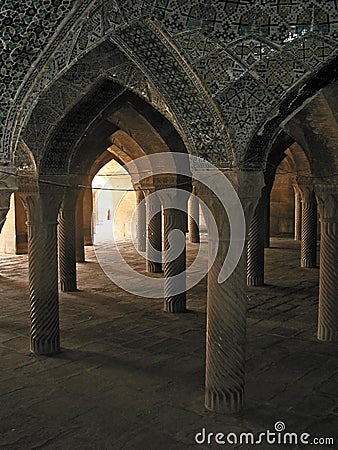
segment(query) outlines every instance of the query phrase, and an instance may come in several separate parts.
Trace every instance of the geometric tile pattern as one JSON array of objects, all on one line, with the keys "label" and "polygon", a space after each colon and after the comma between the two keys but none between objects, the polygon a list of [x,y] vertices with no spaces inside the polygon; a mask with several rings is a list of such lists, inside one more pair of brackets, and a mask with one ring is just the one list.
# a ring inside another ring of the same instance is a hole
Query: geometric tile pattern
[{"label": "geometric tile pattern", "polygon": [[175,36],[174,41],[191,63],[194,63],[197,59],[201,58],[206,57],[210,54],[223,49],[223,47],[217,44],[217,42],[210,40],[199,31],[186,31]]},{"label": "geometric tile pattern", "polygon": [[55,132],[57,137],[55,140],[52,135],[47,147],[46,152],[39,168],[40,172],[44,174],[51,171],[55,174],[61,173],[66,173],[70,155],[71,155],[80,137],[86,130],[89,125],[97,115],[117,97],[124,89],[122,86],[108,81],[102,81],[94,91],[86,95],[67,116],[67,120],[61,120]]},{"label": "geometric tile pattern", "polygon": [[194,66],[199,76],[203,79],[205,84],[211,92],[215,95],[226,86],[229,82],[234,80],[243,75],[246,69],[243,65],[238,62],[234,57],[224,50],[212,53],[196,61]]},{"label": "geometric tile pattern", "polygon": [[[135,91],[146,99],[149,95],[148,88],[141,73],[136,71],[132,64],[116,49],[109,43],[104,43],[94,49],[92,53],[86,55],[81,59],[57,80],[48,91],[43,92],[22,134],[23,138],[37,159],[41,160],[44,149],[50,144],[52,134],[62,121],[64,117],[72,111],[78,102],[82,101],[82,108],[84,104],[83,98],[89,95],[89,91],[96,85],[99,79],[109,79],[115,82],[117,87],[115,91],[110,89],[106,91],[101,90],[108,98],[101,101],[102,110],[106,101],[111,102],[118,93],[124,90],[123,86],[127,86],[131,91]],[[93,112],[87,108],[84,113],[91,117]],[[81,111],[77,113],[79,122],[87,121],[80,118]],[[76,130],[75,124],[71,126]],[[91,101],[96,101],[94,96]],[[56,164],[55,169],[60,168]]]},{"label": "geometric tile pattern", "polygon": [[113,38],[119,44],[125,46],[126,51],[130,52],[130,58],[134,59],[146,74],[151,74],[152,82],[161,94],[176,117],[177,122],[181,125],[189,139],[192,152],[219,163],[228,164],[232,157],[231,152],[231,144],[223,130],[223,125],[212,106],[208,105],[206,97],[190,78],[188,68],[179,64],[165,40],[159,45],[160,38],[155,29],[145,23],[136,23],[121,31]]},{"label": "geometric tile pattern", "polygon": [[260,78],[269,89],[279,96],[281,96],[301,78],[308,72],[307,67],[300,61],[292,57],[292,55],[283,51],[275,52],[255,65],[254,65],[252,69]]},{"label": "geometric tile pattern", "polygon": [[250,68],[256,63],[261,60],[267,57],[270,52],[276,51],[277,47],[267,40],[260,37],[251,37],[247,37],[241,38],[231,43],[227,46],[227,50],[232,52],[233,54]]},{"label": "geometric tile pattern", "polygon": [[331,58],[337,52],[337,43],[333,40],[314,33],[308,33],[301,38],[293,40],[283,47],[289,52],[292,53],[297,60],[301,61],[313,70]]},{"label": "geometric tile pattern", "polygon": [[[8,160],[19,137],[20,126],[25,125],[34,105],[50,84],[55,82],[62,72],[68,70],[96,46],[110,36],[142,70],[145,74],[135,71],[130,88],[151,102],[156,99],[158,107],[170,112],[166,114],[179,122],[194,151],[213,162],[226,163],[233,146],[240,157],[258,124],[292,90],[295,84],[327,63],[336,54],[338,34],[338,13],[336,0],[211,0],[207,2],[199,0],[84,0],[75,4],[72,0],[27,0],[23,2],[4,0],[0,22],[1,30],[2,61],[0,87],[1,98],[0,119],[0,136],[4,131],[0,159]],[[61,91],[51,110],[42,101],[41,105],[52,118],[67,101]],[[181,53],[199,78],[200,83],[183,69],[185,64],[180,58]],[[81,76],[89,68],[84,65],[78,76],[78,88],[89,81]],[[153,32],[146,24],[149,20],[155,24]],[[167,44],[168,39],[177,48],[177,52]],[[211,98],[219,105],[219,112],[214,108]],[[54,33],[66,16],[60,32]],[[160,39],[158,29],[162,30],[166,38]],[[46,124],[37,125],[42,133]],[[49,42],[49,51],[41,53]],[[226,129],[230,130],[231,136],[227,136]]]},{"label": "geometric tile pattern", "polygon": [[230,85],[223,91],[218,94],[216,98],[228,125],[235,145],[235,149],[239,162],[244,153],[249,140],[256,128],[263,118],[270,105],[274,103],[276,97],[273,93],[266,89],[265,85],[248,74],[246,74],[238,80]]}]

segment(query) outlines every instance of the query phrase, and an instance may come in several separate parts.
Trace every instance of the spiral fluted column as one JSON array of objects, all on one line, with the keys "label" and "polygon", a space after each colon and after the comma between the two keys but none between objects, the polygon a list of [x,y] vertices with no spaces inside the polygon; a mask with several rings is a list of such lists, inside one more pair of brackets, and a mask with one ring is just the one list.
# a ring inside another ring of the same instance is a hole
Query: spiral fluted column
[{"label": "spiral fluted column", "polygon": [[29,250],[29,277],[31,332],[30,339],[30,348],[31,352],[39,354],[48,354],[60,352],[59,313],[58,290],[57,255],[57,222],[56,222],[33,224],[28,222]]},{"label": "spiral fluted column", "polygon": [[146,271],[153,273],[162,273],[162,262],[158,261],[159,257],[157,252],[162,252],[162,218],[161,205],[159,200],[156,196],[152,196],[146,193],[147,197],[146,198],[147,235],[146,250]]},{"label": "spiral fluted column", "polygon": [[140,190],[136,190],[136,203],[137,207],[136,226],[136,232],[137,246],[138,250],[142,252],[146,251],[146,206],[144,201],[144,193]]},{"label": "spiral fluted column", "polygon": [[295,195],[294,200],[294,240],[299,241],[301,240],[302,212],[302,210],[301,195],[297,186],[294,186],[294,191]]},{"label": "spiral fluted column", "polygon": [[270,194],[270,190],[266,195],[266,196],[263,209],[263,238],[264,248],[269,248],[270,246]]},{"label": "spiral fluted column", "polygon": [[31,325],[30,338],[30,351],[38,354],[52,354],[60,351],[59,315],[58,286],[57,245],[57,215],[62,195],[47,192],[32,194],[21,194],[28,217],[28,239],[30,310]]},{"label": "spiral fluted column", "polygon": [[248,237],[247,250],[247,286],[260,286],[264,285],[264,210],[261,201],[257,207],[250,224]]},{"label": "spiral fluted column", "polygon": [[63,200],[62,207],[59,216],[58,238],[59,240],[59,267],[61,291],[72,292],[77,290],[76,269],[76,242],[75,211],[76,203],[79,192],[75,190],[67,191],[67,192]]},{"label": "spiral fluted column", "polygon": [[83,209],[83,201],[84,191],[81,191],[78,198],[76,205],[76,261],[80,263],[85,262],[85,258],[84,237],[84,232]]},{"label": "spiral fluted column", "polygon": [[60,210],[58,231],[59,245],[59,266],[61,290],[67,292],[72,292],[77,290],[76,271],[76,257],[75,234],[75,213],[71,210]]},{"label": "spiral fluted column", "polygon": [[312,268],[316,267],[317,239],[317,205],[315,196],[312,187],[305,187],[301,187],[302,205],[302,216],[301,239],[301,267],[308,268]]},{"label": "spiral fluted column", "polygon": [[192,189],[192,194],[189,199],[188,206],[189,211],[188,212],[188,220],[189,238],[190,243],[200,243],[199,224],[199,200],[196,196],[196,189],[195,185]]},{"label": "spiral fluted column", "polygon": [[[186,250],[185,235],[186,225],[185,220],[186,218],[183,212],[172,208],[165,208],[164,211],[164,295],[164,311],[174,313],[181,313],[186,311],[186,280],[185,276],[186,264]],[[182,239],[175,239],[174,234],[175,230],[183,233]]]},{"label": "spiral fluted column", "polygon": [[[204,213],[208,227],[209,256],[216,253],[216,258],[208,273],[206,355],[205,407],[211,411],[223,413],[235,413],[241,410],[243,406],[245,377],[245,352],[246,330],[247,293],[246,280],[246,249],[245,245],[239,261],[231,274],[224,282],[220,283],[218,277],[224,262],[231,239],[229,223],[226,213],[217,199],[202,187],[197,187],[199,196],[211,211],[217,225],[219,236],[219,240],[215,240],[214,233],[210,232],[210,225],[208,214]],[[241,200],[245,212],[246,220],[250,221],[260,195],[263,182],[263,174],[254,172],[247,173],[227,171],[226,176],[230,178]],[[212,175],[208,173],[209,180]]]},{"label": "spiral fluted column", "polygon": [[338,200],[338,186],[333,185],[329,186],[322,185],[316,187],[316,194],[318,201],[320,216],[321,229],[320,252],[319,296],[318,325],[317,336],[319,340],[326,341],[338,341]]}]

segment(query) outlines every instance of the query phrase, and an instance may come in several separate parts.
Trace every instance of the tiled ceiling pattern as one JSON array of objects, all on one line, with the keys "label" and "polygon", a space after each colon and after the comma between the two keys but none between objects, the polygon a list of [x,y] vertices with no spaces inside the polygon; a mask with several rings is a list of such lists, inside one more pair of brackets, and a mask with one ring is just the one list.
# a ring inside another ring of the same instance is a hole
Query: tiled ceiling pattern
[{"label": "tiled ceiling pattern", "polygon": [[[8,161],[18,138],[41,94],[63,73],[108,37],[121,48],[146,76],[151,89],[164,99],[189,143],[191,151],[220,166],[229,166],[233,161],[233,151],[240,160],[253,134],[267,115],[293,88],[297,83],[316,71],[336,54],[338,14],[336,0],[230,0],[226,1],[180,0],[106,0],[77,2],[69,0],[27,0],[23,2],[4,0],[2,9],[2,33],[0,42],[2,46],[1,89],[2,148],[0,158]],[[133,78],[133,88],[137,93],[138,85],[144,86],[144,79],[138,84]],[[49,49],[41,53],[50,40]]]}]

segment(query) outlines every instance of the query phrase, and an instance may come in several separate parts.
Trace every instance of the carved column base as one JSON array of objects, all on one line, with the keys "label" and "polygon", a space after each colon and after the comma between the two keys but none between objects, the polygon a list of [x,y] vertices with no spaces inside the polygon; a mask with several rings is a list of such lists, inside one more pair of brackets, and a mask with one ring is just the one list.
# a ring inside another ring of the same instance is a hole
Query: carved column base
[{"label": "carved column base", "polygon": [[316,261],[313,259],[307,259],[301,258],[301,267],[304,268],[316,268],[317,266]]},{"label": "carved column base", "polygon": [[163,273],[162,266],[162,264],[160,263],[152,262],[148,260],[146,262],[146,271],[150,273]]},{"label": "carved column base", "polygon": [[244,389],[239,392],[224,393],[222,392],[212,391],[206,388],[205,393],[205,407],[210,411],[218,413],[229,414],[234,414],[239,412],[242,410],[244,402]]},{"label": "carved column base", "polygon": [[260,286],[264,286],[264,277],[262,273],[260,276],[255,276],[247,277],[247,285],[251,287]]},{"label": "carved column base", "polygon": [[170,313],[184,313],[187,311],[186,306],[186,294],[185,292],[179,295],[175,296],[174,296],[169,299],[166,299],[164,303],[164,311]]},{"label": "carved column base", "polygon": [[55,354],[60,353],[61,349],[60,346],[60,337],[59,335],[52,338],[54,339],[49,339],[45,341],[38,339],[40,340],[35,340],[35,339],[31,337],[30,344],[30,352],[33,353],[40,355],[51,355]]}]

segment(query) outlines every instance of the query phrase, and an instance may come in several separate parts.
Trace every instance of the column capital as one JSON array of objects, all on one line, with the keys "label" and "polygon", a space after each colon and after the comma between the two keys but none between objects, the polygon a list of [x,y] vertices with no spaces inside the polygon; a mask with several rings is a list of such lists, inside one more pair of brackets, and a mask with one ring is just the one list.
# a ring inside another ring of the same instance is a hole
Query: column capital
[{"label": "column capital", "polygon": [[77,186],[70,186],[72,187],[68,187],[64,188],[62,202],[62,207],[63,211],[68,210],[75,210],[77,200],[79,196],[81,188]]},{"label": "column capital", "polygon": [[315,184],[314,187],[315,194],[317,199],[320,216],[321,221],[329,221],[338,222],[338,184],[323,184]]},{"label": "column capital", "polygon": [[297,186],[300,193],[303,201],[311,200],[312,195],[313,197],[314,185],[313,178],[304,176],[297,176],[294,184]]},{"label": "column capital", "polygon": [[142,186],[142,191],[143,193],[145,198],[155,192],[156,190],[154,186]]},{"label": "column capital", "polygon": [[168,209],[172,208],[187,212],[187,205],[190,194],[187,190],[184,194],[181,190],[175,190],[171,189],[171,190],[164,189],[157,192],[162,205],[164,209]]},{"label": "column capital", "polygon": [[231,184],[240,199],[247,223],[250,223],[252,217],[262,193],[262,189],[265,185],[263,171],[242,171],[237,169],[231,170],[216,170],[200,171],[194,173],[194,176],[198,181],[194,183],[197,194],[214,213],[220,207],[220,202],[215,192],[212,192],[203,182],[203,178],[212,184],[219,185],[222,181],[219,171],[223,174]]},{"label": "column capital", "polygon": [[297,182],[296,182],[292,184],[292,186],[294,190],[295,195],[296,195],[300,196],[301,194],[300,188]]},{"label": "column capital", "polygon": [[137,199],[137,203],[139,203],[145,198],[145,194],[144,194],[143,190],[140,189],[140,188],[136,188],[138,189],[135,189],[136,199]]},{"label": "column capital", "polygon": [[64,193],[64,188],[57,188],[54,186],[46,186],[42,185],[41,188],[35,191],[27,192],[20,192],[20,195],[23,201],[27,214],[28,220],[30,224],[49,222],[54,219],[57,223],[57,217]]},{"label": "column capital", "polygon": [[176,188],[177,186],[177,175],[175,174],[159,174],[153,176],[153,181],[155,189],[158,190],[169,188]]}]

